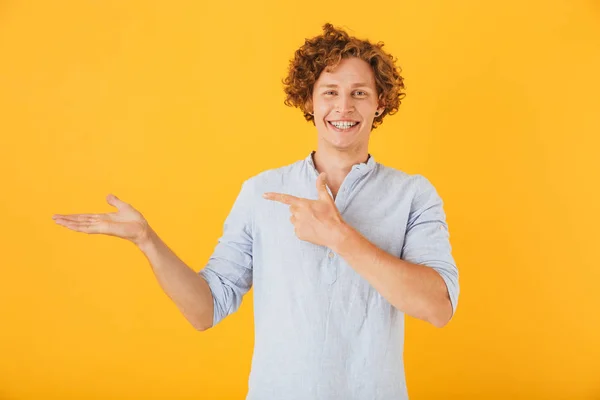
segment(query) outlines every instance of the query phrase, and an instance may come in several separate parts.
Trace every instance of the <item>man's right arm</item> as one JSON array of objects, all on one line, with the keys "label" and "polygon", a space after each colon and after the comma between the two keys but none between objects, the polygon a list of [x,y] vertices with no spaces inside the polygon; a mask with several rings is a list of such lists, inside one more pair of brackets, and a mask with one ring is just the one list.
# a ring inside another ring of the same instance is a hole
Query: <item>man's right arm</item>
[{"label": "man's right arm", "polygon": [[164,291],[172,300],[190,323],[198,330],[203,331],[213,326],[213,297],[209,286],[204,278],[185,264],[160,238],[150,227],[148,233],[138,246],[149,261],[153,271],[160,285]]},{"label": "man's right arm", "polygon": [[252,221],[254,192],[246,181],[242,187],[224,224],[223,233],[205,267],[198,273],[194,271],[175,255],[172,251],[149,226],[138,245],[149,261],[160,285],[168,296],[172,299],[188,321],[197,329],[202,331],[212,327],[237,310],[240,306],[244,295],[250,290],[253,280],[253,225]]}]

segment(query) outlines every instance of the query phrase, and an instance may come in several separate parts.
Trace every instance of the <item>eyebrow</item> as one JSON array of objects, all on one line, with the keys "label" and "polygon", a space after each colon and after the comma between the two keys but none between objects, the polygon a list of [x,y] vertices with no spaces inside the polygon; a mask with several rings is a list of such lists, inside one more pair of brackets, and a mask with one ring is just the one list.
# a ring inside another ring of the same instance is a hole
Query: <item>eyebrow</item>
[{"label": "eyebrow", "polygon": [[[319,88],[323,87],[324,88],[336,88],[339,86],[336,84],[323,84],[319,85]],[[354,88],[357,87],[369,87],[369,84],[365,83],[355,83],[350,86]]]}]

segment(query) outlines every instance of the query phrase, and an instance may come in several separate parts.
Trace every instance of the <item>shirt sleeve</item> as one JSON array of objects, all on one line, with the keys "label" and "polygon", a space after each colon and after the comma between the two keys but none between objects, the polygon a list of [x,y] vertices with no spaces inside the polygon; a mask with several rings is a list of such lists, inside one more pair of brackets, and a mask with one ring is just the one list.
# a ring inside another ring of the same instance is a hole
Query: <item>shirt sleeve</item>
[{"label": "shirt sleeve", "polygon": [[252,192],[249,181],[245,181],[224,223],[223,232],[206,266],[199,273],[207,282],[212,293],[214,307],[213,326],[217,325],[220,321],[237,310],[242,302],[242,297],[251,289],[253,278],[253,258],[252,253],[253,241]]},{"label": "shirt sleeve", "polygon": [[412,263],[431,267],[439,273],[445,282],[448,292],[452,307],[452,316],[454,315],[458,303],[459,289],[459,274],[451,252],[450,237],[442,200],[434,187],[426,177],[417,174],[419,184],[411,209],[407,226],[401,258]]}]

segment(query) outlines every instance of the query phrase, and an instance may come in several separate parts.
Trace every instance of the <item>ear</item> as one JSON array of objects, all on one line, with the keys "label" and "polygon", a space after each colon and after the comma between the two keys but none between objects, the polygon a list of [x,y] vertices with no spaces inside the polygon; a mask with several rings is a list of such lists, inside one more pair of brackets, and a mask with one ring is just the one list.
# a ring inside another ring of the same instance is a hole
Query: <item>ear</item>
[{"label": "ear", "polygon": [[386,108],[385,103],[383,100],[383,94],[380,94],[379,98],[377,112],[379,117],[380,116],[381,116],[383,112],[384,112]]},{"label": "ear", "polygon": [[314,113],[312,101],[312,99],[307,99],[304,104],[304,108],[305,112],[310,114],[313,115]]}]

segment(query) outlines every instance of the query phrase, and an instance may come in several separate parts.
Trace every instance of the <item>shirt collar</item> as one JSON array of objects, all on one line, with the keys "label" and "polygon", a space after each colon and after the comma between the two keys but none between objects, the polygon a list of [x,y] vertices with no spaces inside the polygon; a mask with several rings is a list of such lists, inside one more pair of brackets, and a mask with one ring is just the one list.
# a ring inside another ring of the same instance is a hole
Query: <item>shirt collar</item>
[{"label": "shirt collar", "polygon": [[[366,173],[371,170],[376,166],[376,162],[373,156],[369,153],[368,161],[364,162],[355,164],[352,166],[352,170],[357,170],[362,173]],[[305,160],[310,167],[318,174],[314,163],[313,154],[316,152],[313,150],[306,158]]]}]

